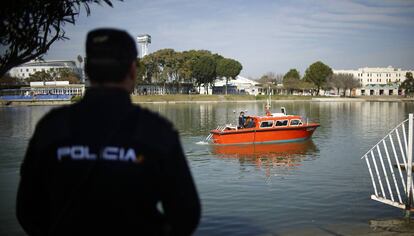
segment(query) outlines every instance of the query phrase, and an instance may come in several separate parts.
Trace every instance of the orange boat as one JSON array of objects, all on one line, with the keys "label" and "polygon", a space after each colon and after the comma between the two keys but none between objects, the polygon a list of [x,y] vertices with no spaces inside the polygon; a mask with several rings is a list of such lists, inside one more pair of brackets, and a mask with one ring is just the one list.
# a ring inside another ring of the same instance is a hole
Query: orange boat
[{"label": "orange boat", "polygon": [[289,142],[302,141],[310,138],[318,126],[321,126],[317,123],[309,123],[303,120],[301,116],[293,115],[286,115],[286,109],[282,107],[282,113],[270,113],[268,109],[266,111],[266,115],[262,116],[248,116],[247,119],[251,121],[249,123],[246,127],[226,125],[210,131],[210,137],[214,144],[237,144],[260,143],[268,143]]}]

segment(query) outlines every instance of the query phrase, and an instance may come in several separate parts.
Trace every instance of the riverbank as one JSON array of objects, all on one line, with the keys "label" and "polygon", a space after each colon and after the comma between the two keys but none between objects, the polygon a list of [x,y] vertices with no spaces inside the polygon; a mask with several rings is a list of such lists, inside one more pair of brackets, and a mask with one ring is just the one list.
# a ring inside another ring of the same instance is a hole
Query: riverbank
[{"label": "riverbank", "polygon": [[[132,95],[131,98],[132,102],[136,104],[149,103],[209,103],[234,102],[246,102],[267,101],[268,96],[261,95],[257,96],[249,95],[180,95]],[[414,98],[408,98],[396,96],[375,96],[353,97],[342,97],[312,96],[275,95],[270,98],[275,102],[292,102],[297,101],[320,102],[363,102],[367,101],[374,102],[414,102]],[[67,105],[72,103],[72,101],[41,101],[37,100],[27,101],[8,101],[0,100],[0,107],[13,106],[40,106],[53,105],[51,106]]]},{"label": "riverbank", "polygon": [[[133,103],[202,103],[206,102],[210,103],[229,102],[247,102],[266,101],[269,97],[260,95],[259,96],[247,95],[143,95],[139,96],[134,94],[131,98]],[[288,102],[297,101],[324,102],[362,102],[366,101],[385,102],[413,102],[414,100],[413,98],[407,98],[395,96],[381,96],[347,97],[313,96],[304,96],[282,95],[275,95],[271,97],[272,101]]]},{"label": "riverbank", "polygon": [[37,100],[25,101],[8,101],[0,100],[0,107],[17,106],[53,106],[68,105],[73,103],[70,101],[58,101],[60,100],[52,101],[41,101]]}]

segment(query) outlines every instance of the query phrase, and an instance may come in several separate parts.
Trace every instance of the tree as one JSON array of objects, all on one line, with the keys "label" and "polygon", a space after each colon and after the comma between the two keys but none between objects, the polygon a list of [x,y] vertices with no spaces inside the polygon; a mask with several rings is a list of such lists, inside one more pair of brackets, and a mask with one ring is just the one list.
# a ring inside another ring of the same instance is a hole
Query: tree
[{"label": "tree", "polygon": [[136,80],[136,84],[142,84],[146,82],[147,82],[146,79],[145,75],[146,73],[146,69],[145,65],[143,61],[139,59],[137,59],[136,62],[136,67],[137,75]]},{"label": "tree", "polygon": [[34,0],[30,1],[22,0],[15,0],[1,6],[0,11],[0,42],[2,49],[2,53],[0,57],[0,76],[4,75],[7,71],[14,67],[29,61],[40,57],[47,52],[50,47],[55,41],[67,39],[63,27],[66,23],[71,24],[75,24],[75,19],[79,14],[83,6],[86,10],[87,15],[90,16],[90,9],[89,4],[96,3],[100,4],[103,2],[112,7],[111,0]]},{"label": "tree", "polygon": [[82,65],[83,59],[84,58],[80,55],[77,56],[77,60],[79,63],[79,67],[83,66]]},{"label": "tree", "polygon": [[276,74],[272,72],[268,72],[262,76],[261,77],[261,78],[257,80],[259,82],[263,84],[278,84],[283,82],[283,75],[279,74]]},{"label": "tree", "polygon": [[48,81],[52,81],[54,80],[51,74],[47,72],[43,71],[38,71],[33,74],[30,75],[27,81],[30,82],[42,81],[43,82]]},{"label": "tree", "polygon": [[78,74],[67,68],[62,68],[64,69],[59,69],[57,73],[57,78],[54,79],[57,81],[69,81],[70,84],[79,84],[80,82],[80,77]]},{"label": "tree", "polygon": [[359,81],[351,74],[347,74],[343,75],[343,83],[342,81],[344,92],[344,96],[346,96],[346,91],[349,90],[349,94],[351,97],[351,93],[352,89],[356,88],[361,87],[361,85]]},{"label": "tree", "polygon": [[11,76],[7,74],[5,75],[4,76],[0,78],[0,85],[16,85],[21,84],[21,83],[20,79]]},{"label": "tree", "polygon": [[195,61],[192,66],[192,75],[195,79],[196,77],[196,82],[199,87],[203,84],[208,87],[209,84],[213,82],[216,76],[216,65],[213,57],[208,55],[203,55],[198,58]]},{"label": "tree", "polygon": [[405,77],[407,78],[401,83],[400,88],[405,90],[405,94],[407,94],[412,95],[414,92],[414,80],[412,72],[407,72]]},{"label": "tree", "polygon": [[288,90],[290,94],[293,94],[293,91],[297,89],[300,89],[300,82],[301,84],[300,77],[300,73],[295,69],[290,69],[283,77],[283,87]]},{"label": "tree", "polygon": [[293,91],[301,88],[300,87],[301,80],[297,78],[293,77],[287,77],[283,79],[283,85],[284,89],[288,90],[289,94],[293,94]]},{"label": "tree", "polygon": [[319,61],[317,61],[308,67],[305,72],[304,80],[308,82],[312,82],[316,86],[317,90],[317,95],[319,95],[320,88],[325,84],[327,80],[333,73],[332,69],[330,67]]},{"label": "tree", "polygon": [[283,77],[283,79],[287,78],[291,78],[300,79],[300,74],[298,70],[296,69],[290,69]]},{"label": "tree", "polygon": [[227,88],[229,79],[235,79],[240,73],[242,69],[242,67],[241,63],[233,59],[225,58],[223,58],[217,61],[217,65],[216,72],[218,77],[225,77],[226,79],[226,88],[225,93],[227,96]]}]

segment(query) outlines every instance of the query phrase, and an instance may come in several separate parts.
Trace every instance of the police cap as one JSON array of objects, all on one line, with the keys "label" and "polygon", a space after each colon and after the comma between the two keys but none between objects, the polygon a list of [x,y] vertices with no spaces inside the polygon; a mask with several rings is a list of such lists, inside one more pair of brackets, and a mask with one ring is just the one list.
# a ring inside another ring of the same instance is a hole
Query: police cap
[{"label": "police cap", "polygon": [[122,30],[109,28],[101,28],[89,32],[87,36],[86,45],[86,63],[90,66],[104,66],[120,66],[131,63],[134,60],[136,60],[138,54],[135,41],[127,32]]}]

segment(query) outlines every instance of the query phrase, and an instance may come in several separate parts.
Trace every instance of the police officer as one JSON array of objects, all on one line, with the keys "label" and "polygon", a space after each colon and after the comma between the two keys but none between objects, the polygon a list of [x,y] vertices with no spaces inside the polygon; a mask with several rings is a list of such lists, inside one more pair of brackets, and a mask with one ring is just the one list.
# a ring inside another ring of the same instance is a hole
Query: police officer
[{"label": "police officer", "polygon": [[124,31],[113,29],[98,29],[88,33],[86,45],[86,70],[92,86],[80,102],[69,106],[54,109],[40,120],[29,144],[25,158],[21,167],[21,177],[17,199],[17,217],[24,230],[30,235],[189,235],[195,230],[200,218],[200,202],[177,133],[168,121],[156,114],[131,104],[130,95],[133,89],[136,76],[136,66],[137,50],[133,38]]}]

